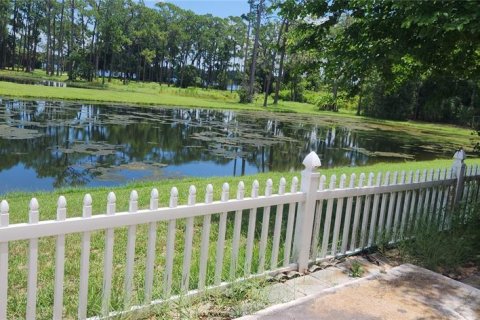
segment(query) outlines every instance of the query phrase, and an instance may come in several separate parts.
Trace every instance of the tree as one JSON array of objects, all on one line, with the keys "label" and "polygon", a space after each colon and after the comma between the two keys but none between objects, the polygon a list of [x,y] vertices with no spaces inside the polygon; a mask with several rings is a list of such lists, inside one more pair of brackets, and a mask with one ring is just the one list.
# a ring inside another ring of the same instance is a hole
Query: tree
[{"label": "tree", "polygon": [[0,60],[0,68],[5,68],[7,64],[7,49],[9,40],[8,37],[8,32],[9,16],[8,14],[10,10],[10,1],[4,0],[0,0],[0,53],[1,51]]},{"label": "tree", "polygon": [[[470,84],[471,92],[464,101],[463,106],[473,108],[478,85],[479,60],[478,55],[480,40],[480,3],[476,1],[393,1],[356,0],[324,2],[306,1],[300,4],[295,1],[286,1],[282,13],[290,18],[295,17],[297,35],[299,35],[298,48],[317,51],[326,78],[331,84],[333,97],[339,88],[360,95],[363,108],[357,110],[373,116],[404,119],[408,117],[418,119],[424,118],[428,115],[422,110],[434,99],[426,84],[449,82],[452,87],[458,87],[465,80]],[[446,106],[446,101],[453,99],[451,91],[434,94],[441,97],[439,103]],[[454,106],[443,117],[435,117],[443,121],[455,114]],[[457,91],[456,94],[466,95]]]}]

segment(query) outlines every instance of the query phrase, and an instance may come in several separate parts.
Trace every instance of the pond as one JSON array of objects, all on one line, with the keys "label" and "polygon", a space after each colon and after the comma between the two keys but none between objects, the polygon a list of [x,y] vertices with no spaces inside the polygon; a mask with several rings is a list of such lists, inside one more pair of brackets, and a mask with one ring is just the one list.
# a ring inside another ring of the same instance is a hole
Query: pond
[{"label": "pond", "polygon": [[200,176],[230,176],[272,171],[302,170],[301,163],[305,155],[312,150],[318,153],[324,167],[341,166],[359,166],[382,161],[403,161],[407,159],[424,160],[451,156],[451,146],[441,146],[426,142],[418,135],[393,130],[376,122],[361,121],[351,118],[317,117],[309,115],[258,112],[254,113],[194,109],[152,108],[100,105],[53,101],[29,101],[0,99],[0,194],[16,190],[50,190],[54,188],[73,186],[112,186],[139,179],[151,179],[158,180],[171,177]]},{"label": "pond", "polygon": [[67,83],[63,82],[48,80],[37,79],[19,78],[4,76],[0,76],[0,81],[10,82],[22,84],[37,85],[47,86],[54,87],[67,87]]}]

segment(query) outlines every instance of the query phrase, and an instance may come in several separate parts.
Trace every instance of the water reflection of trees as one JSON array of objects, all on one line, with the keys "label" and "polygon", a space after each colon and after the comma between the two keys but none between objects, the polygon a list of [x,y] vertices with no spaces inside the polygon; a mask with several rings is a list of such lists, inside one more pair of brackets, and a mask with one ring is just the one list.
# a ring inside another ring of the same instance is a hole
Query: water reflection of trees
[{"label": "water reflection of trees", "polygon": [[244,174],[247,164],[261,172],[300,169],[302,160],[307,153],[314,149],[320,156],[324,166],[341,165],[361,165],[369,162],[369,156],[361,150],[388,150],[396,145],[386,142],[368,131],[354,131],[341,127],[326,127],[301,118],[284,121],[271,116],[238,114],[231,111],[129,108],[124,107],[71,104],[57,102],[3,101],[0,120],[12,127],[37,130],[41,136],[27,139],[20,137],[14,140],[0,138],[0,171],[7,170],[21,162],[25,167],[34,169],[39,177],[53,177],[56,186],[87,184],[99,175],[98,167],[111,168],[133,162],[158,163],[169,165],[178,165],[195,161],[203,161],[221,165],[232,164],[232,174]]}]

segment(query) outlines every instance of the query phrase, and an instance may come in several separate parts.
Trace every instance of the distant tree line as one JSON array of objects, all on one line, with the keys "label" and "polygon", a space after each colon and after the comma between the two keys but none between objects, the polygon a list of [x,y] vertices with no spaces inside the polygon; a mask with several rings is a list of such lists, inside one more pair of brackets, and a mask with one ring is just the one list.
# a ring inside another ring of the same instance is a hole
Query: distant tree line
[{"label": "distant tree line", "polygon": [[60,74],[67,71],[69,80],[83,79],[89,81],[99,78],[104,82],[117,75],[126,82],[130,80],[153,81],[172,84],[182,87],[194,86],[224,89],[233,84],[244,86],[243,102],[250,102],[256,92],[273,87],[271,71],[274,60],[274,43],[281,43],[282,21],[268,10],[272,3],[262,0],[249,0],[250,11],[235,17],[221,18],[210,15],[198,15],[188,10],[184,10],[168,2],[159,2],[153,8],[147,7],[143,1],[121,0],[0,0],[0,68],[9,68],[28,72],[42,67],[48,75]]},{"label": "distant tree line", "polygon": [[358,114],[389,119],[408,119],[465,124],[480,123],[479,78],[480,70],[480,2],[476,0],[427,0],[407,1],[385,0],[248,0],[250,10],[236,17],[221,18],[210,15],[199,15],[166,2],[159,2],[152,8],[146,6],[143,1],[121,0],[0,0],[0,67],[29,71],[40,67],[49,75],[67,72],[70,80],[80,79],[108,81],[115,75],[126,81],[152,81],[184,87],[193,86],[208,88],[228,89],[233,83],[239,87],[238,93],[241,102],[252,102],[256,94],[264,93],[264,106],[271,94],[276,104],[279,99],[313,103],[322,109],[333,110],[347,106],[356,108]]}]

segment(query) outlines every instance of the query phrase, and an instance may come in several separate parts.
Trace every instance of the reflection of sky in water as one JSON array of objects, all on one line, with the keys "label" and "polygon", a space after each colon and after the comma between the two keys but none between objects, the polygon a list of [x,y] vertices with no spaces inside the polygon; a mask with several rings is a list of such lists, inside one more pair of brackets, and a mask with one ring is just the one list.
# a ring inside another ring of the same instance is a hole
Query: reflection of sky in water
[{"label": "reflection of sky in water", "polygon": [[236,176],[261,172],[299,170],[304,156],[313,150],[319,154],[323,167],[344,166],[357,166],[382,161],[402,161],[406,159],[424,160],[452,156],[438,145],[426,144],[423,139],[412,134],[395,132],[369,125],[362,120],[342,119],[340,123],[321,117],[289,114],[251,113],[190,109],[157,109],[88,105],[58,102],[8,101],[0,100],[0,152],[0,193],[13,190],[49,190],[55,187],[74,186],[111,186],[142,179],[159,180],[166,177],[207,176]]},{"label": "reflection of sky in water", "polygon": [[[198,177],[219,176],[237,176],[241,175],[241,160],[238,159],[235,166],[235,159],[225,164],[219,165],[213,162],[207,161],[203,161],[201,162],[197,161],[189,163],[178,165],[172,165],[164,168],[165,176],[194,176]],[[245,169],[245,174],[254,174],[258,172],[256,167],[247,163]]]},{"label": "reflection of sky in water", "polygon": [[42,178],[38,177],[35,170],[26,167],[20,163],[9,169],[0,172],[0,194],[9,191],[33,191],[49,189],[44,187],[53,185],[54,179],[50,177]]}]

